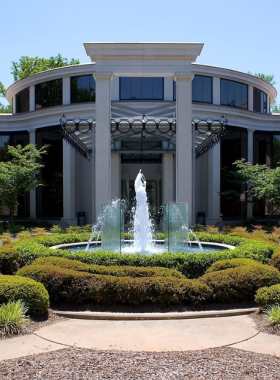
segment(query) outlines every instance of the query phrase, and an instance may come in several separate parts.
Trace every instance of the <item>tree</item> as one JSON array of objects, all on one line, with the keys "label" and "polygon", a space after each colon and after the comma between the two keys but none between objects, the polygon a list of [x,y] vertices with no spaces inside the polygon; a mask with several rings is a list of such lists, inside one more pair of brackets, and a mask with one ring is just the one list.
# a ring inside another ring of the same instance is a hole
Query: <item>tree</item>
[{"label": "tree", "polygon": [[47,70],[59,67],[70,65],[75,65],[81,63],[77,60],[72,58],[69,63],[67,58],[63,58],[59,53],[56,57],[50,57],[49,59],[41,58],[37,56],[33,58],[26,56],[21,57],[18,62],[12,61],[12,74],[14,78],[14,81],[17,81],[33,74],[41,72]]},{"label": "tree", "polygon": [[5,93],[6,91],[4,86],[2,82],[0,82],[0,97],[5,97]]},{"label": "tree", "polygon": [[12,109],[11,105],[8,105],[4,106],[0,101],[0,113],[12,113]]},{"label": "tree", "polygon": [[267,82],[273,86],[277,83],[275,81],[274,79],[274,75],[269,75],[262,73],[257,73],[253,74],[250,72],[248,72],[248,74],[253,75],[256,77],[257,77]]},{"label": "tree", "polygon": [[270,226],[271,216],[280,209],[280,167],[276,167],[275,169],[271,169],[265,165],[253,165],[250,163],[245,161],[245,159],[241,159],[234,162],[235,167],[236,166],[239,179],[242,183],[248,185],[246,192],[249,197],[252,197],[253,201],[256,200],[260,200],[264,201],[268,214],[268,223]]},{"label": "tree", "polygon": [[47,146],[44,146],[38,150],[34,145],[30,144],[23,148],[19,145],[15,147],[11,146],[7,146],[8,152],[11,157],[11,160],[6,162],[0,162],[0,204],[9,206],[11,217],[11,221],[13,224],[13,216],[14,210],[18,203],[18,197],[25,194],[32,189],[43,185],[42,180],[38,177],[40,170],[44,165],[38,162],[46,152]]}]

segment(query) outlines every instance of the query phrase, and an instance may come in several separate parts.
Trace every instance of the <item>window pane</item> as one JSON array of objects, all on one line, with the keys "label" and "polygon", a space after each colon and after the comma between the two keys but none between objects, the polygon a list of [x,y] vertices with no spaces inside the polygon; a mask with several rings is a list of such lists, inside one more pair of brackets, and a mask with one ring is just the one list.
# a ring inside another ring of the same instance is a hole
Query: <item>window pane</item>
[{"label": "window pane", "polygon": [[267,95],[263,92],[256,88],[254,88],[253,91],[253,110],[256,112],[267,113]]},{"label": "window pane", "polygon": [[221,104],[224,105],[243,108],[246,109],[248,108],[248,86],[244,84],[238,82],[221,79],[220,82],[220,94]]},{"label": "window pane", "polygon": [[192,82],[192,92],[193,90],[192,100],[195,102],[199,102],[212,103],[212,78],[210,77],[195,75]]},{"label": "window pane", "polygon": [[153,97],[153,78],[141,78],[142,84],[142,99],[152,99]]},{"label": "window pane", "polygon": [[137,78],[136,76],[135,78],[131,78],[131,95],[130,99],[134,100],[141,99],[142,99],[142,78]]},{"label": "window pane", "polygon": [[163,100],[164,96],[164,92],[163,88],[164,84],[164,79],[162,78],[152,78],[153,88],[153,93],[152,98],[155,100]]},{"label": "window pane", "polygon": [[120,100],[126,100],[131,99],[130,92],[130,78],[122,77],[124,78],[120,78]]},{"label": "window pane", "polygon": [[30,109],[29,104],[29,87],[25,89],[16,94],[16,113],[29,112]]},{"label": "window pane", "polygon": [[139,77],[134,77],[128,78],[122,77],[124,78],[120,78],[120,100],[163,100],[163,78],[155,78],[149,77],[145,78]]},{"label": "window pane", "polygon": [[71,103],[75,103],[86,102],[95,101],[95,81],[92,75],[85,75],[87,76],[83,76],[71,77]]},{"label": "window pane", "polygon": [[53,106],[62,105],[62,79],[57,79],[59,80],[55,80],[46,82],[36,85],[35,86],[35,109],[37,109],[49,107]]}]

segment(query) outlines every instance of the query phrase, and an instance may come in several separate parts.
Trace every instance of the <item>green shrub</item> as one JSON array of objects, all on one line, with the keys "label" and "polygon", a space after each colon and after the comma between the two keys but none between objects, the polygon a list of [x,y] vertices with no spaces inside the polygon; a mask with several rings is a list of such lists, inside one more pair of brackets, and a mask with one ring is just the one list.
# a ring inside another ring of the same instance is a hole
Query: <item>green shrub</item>
[{"label": "green shrub", "polygon": [[279,270],[280,270],[280,251],[276,251],[272,256],[270,264]]},{"label": "green shrub", "polygon": [[55,266],[39,265],[30,265],[19,270],[18,274],[22,276],[34,279],[43,283],[48,291],[52,302],[58,301],[79,302],[88,301],[106,303],[118,303],[134,305],[148,302],[152,302],[161,304],[178,303],[196,303],[206,301],[210,296],[210,289],[205,285],[196,280],[179,279],[174,277],[140,277],[136,278],[101,275],[80,272]]},{"label": "green shrub", "polygon": [[259,304],[260,307],[264,307],[270,305],[280,304],[280,284],[276,285],[272,285],[274,286],[260,288],[257,292],[255,297],[255,301]]},{"label": "green shrub", "polygon": [[207,271],[207,273],[215,272],[226,269],[239,267],[240,266],[254,266],[263,265],[259,262],[254,260],[243,258],[238,258],[234,259],[224,260],[217,261],[211,265],[211,266]]},{"label": "green shrub", "polygon": [[31,265],[51,265],[58,266],[62,268],[71,269],[78,271],[86,272],[94,274],[99,274],[123,277],[127,276],[132,277],[152,277],[156,276],[169,277],[185,278],[181,273],[175,270],[157,267],[150,267],[114,266],[105,266],[89,264],[86,264],[76,260],[72,260],[58,257],[42,257],[35,260]]},{"label": "green shrub", "polygon": [[265,311],[266,317],[272,326],[275,326],[280,324],[280,305],[274,305],[272,306],[268,306],[268,307]]},{"label": "green shrub", "polygon": [[18,270],[18,265],[19,255],[18,251],[14,248],[14,245],[5,245],[1,247],[0,248],[0,273],[5,274],[12,274]]},{"label": "green shrub", "polygon": [[0,335],[8,336],[18,334],[24,324],[30,320],[26,316],[28,309],[21,300],[17,301],[13,301],[1,306],[0,309]]},{"label": "green shrub", "polygon": [[2,244],[4,245],[11,244],[13,240],[12,235],[8,232],[4,232],[4,234],[3,232],[1,236]]},{"label": "green shrub", "polygon": [[14,301],[21,300],[28,308],[30,314],[42,314],[46,311],[49,306],[49,296],[46,289],[42,284],[35,281],[31,279],[18,276],[10,276],[0,275],[0,304],[9,302],[10,301]]},{"label": "green shrub", "polygon": [[199,280],[209,286],[212,291],[213,301],[219,301],[224,302],[238,300],[253,300],[255,292],[259,289],[265,286],[271,286],[280,283],[280,273],[278,270],[267,265],[262,265],[261,264],[254,266],[250,266],[246,265],[227,269],[216,272],[208,273],[201,277]]}]

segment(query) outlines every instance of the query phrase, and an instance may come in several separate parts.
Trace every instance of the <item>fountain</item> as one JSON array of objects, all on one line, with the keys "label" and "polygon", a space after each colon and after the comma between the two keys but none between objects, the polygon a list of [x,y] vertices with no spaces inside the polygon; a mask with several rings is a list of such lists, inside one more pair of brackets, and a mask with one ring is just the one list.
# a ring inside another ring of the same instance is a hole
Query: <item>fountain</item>
[{"label": "fountain", "polygon": [[[188,233],[193,231],[188,229],[188,203],[167,203],[165,206],[165,241],[152,241],[153,231],[153,227],[149,212],[145,178],[141,170],[135,180],[136,204],[133,223],[133,228],[134,240],[130,241],[124,241],[124,203],[120,200],[115,200],[110,203],[106,203],[102,204],[102,211],[97,223],[93,228],[92,234],[87,244],[80,244],[57,246],[63,249],[80,250],[85,249],[91,251],[100,248],[100,242],[93,242],[93,238],[101,233],[101,249],[108,251],[127,253],[155,254],[165,252],[184,252],[184,253],[221,250],[231,246],[212,244],[207,243],[208,247],[207,249],[204,243],[200,243],[194,234],[196,242],[188,245]],[[194,248],[195,244],[199,248]]]}]

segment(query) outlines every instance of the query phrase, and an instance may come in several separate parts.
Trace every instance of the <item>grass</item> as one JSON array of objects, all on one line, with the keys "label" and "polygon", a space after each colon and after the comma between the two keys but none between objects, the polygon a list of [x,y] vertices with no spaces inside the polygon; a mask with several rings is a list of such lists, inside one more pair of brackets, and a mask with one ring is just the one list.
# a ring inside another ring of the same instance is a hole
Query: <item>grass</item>
[{"label": "grass", "polygon": [[280,324],[280,305],[272,305],[274,306],[270,306],[264,311],[266,315],[266,317],[272,326],[275,326]]},{"label": "grass", "polygon": [[26,315],[28,309],[21,300],[15,302],[13,301],[1,306],[0,309],[0,334],[6,336],[15,335],[19,333],[23,325],[29,321],[29,319]]}]

